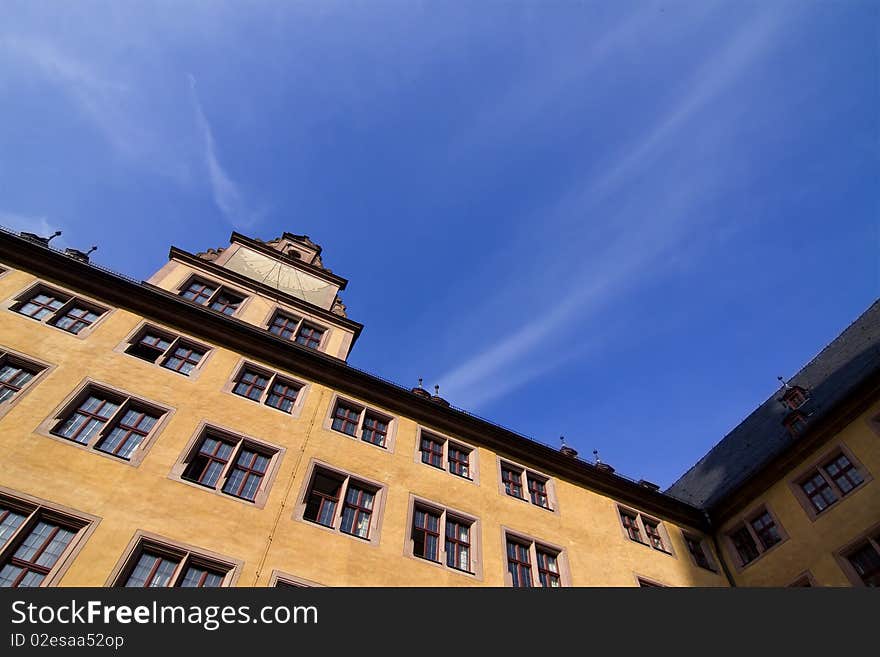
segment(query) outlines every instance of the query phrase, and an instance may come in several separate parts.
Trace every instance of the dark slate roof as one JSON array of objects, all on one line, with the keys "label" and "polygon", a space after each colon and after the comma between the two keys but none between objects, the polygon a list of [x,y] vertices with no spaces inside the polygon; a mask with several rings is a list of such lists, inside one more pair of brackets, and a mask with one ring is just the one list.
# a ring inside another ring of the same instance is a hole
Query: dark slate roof
[{"label": "dark slate roof", "polygon": [[[779,400],[783,391],[779,389],[726,436],[665,492],[695,506],[709,508],[734,491],[752,475],[796,441],[782,423],[788,411]],[[809,414],[806,428],[815,423],[870,375],[880,370],[880,300],[878,300],[789,381],[790,385],[803,387],[810,391],[811,398],[803,408]]]}]

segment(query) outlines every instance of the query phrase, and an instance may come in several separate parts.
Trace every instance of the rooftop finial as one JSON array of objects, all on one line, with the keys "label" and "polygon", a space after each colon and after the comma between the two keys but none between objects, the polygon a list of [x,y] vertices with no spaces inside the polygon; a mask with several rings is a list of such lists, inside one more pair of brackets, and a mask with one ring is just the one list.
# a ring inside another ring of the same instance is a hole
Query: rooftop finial
[{"label": "rooftop finial", "polygon": [[599,451],[597,449],[593,449],[593,454],[595,458],[595,462],[598,466],[601,462],[599,455]]},{"label": "rooftop finial", "polygon": [[429,392],[423,388],[423,378],[419,376],[418,380],[418,384],[416,388],[412,388],[411,392],[424,398],[430,398]]},{"label": "rooftop finial", "polygon": [[435,385],[434,388],[435,393],[432,397],[433,401],[441,404],[448,407],[450,405],[448,401],[442,398],[439,393],[440,387],[439,385]]},{"label": "rooftop finial", "polygon": [[578,452],[573,448],[566,445],[564,436],[560,435],[560,441],[561,443],[560,452],[567,456],[572,457],[572,458],[577,457]]},{"label": "rooftop finial", "polygon": [[777,379],[782,383],[783,387],[783,388],[787,389],[791,387],[790,386],[789,384],[782,376],[778,376]]}]

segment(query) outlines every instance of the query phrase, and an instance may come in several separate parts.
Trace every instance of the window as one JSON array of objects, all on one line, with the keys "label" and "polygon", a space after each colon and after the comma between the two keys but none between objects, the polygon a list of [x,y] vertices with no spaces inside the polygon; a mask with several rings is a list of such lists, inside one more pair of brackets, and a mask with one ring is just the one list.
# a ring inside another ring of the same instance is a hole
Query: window
[{"label": "window", "polygon": [[790,413],[784,418],[783,423],[786,428],[793,437],[798,437],[807,429],[807,416],[799,410],[795,410]]},{"label": "window", "polygon": [[197,304],[207,306],[211,309],[226,315],[233,316],[246,297],[231,291],[227,288],[216,283],[206,281],[195,277],[185,287],[181,289],[180,296]]},{"label": "window", "polygon": [[147,325],[137,331],[129,341],[124,351],[128,354],[186,376],[190,376],[193,372],[203,361],[209,349],[192,341],[155,327]]},{"label": "window", "polygon": [[279,449],[212,427],[204,427],[184,463],[181,478],[224,494],[250,502],[255,502],[259,493],[264,498],[268,488],[267,478],[271,467],[280,457]]},{"label": "window", "polygon": [[107,309],[68,293],[58,291],[43,284],[39,284],[17,298],[11,309],[20,314],[55,327],[75,335],[86,335],[88,331],[101,317],[107,313]]},{"label": "window", "polygon": [[48,435],[68,441],[75,444],[138,465],[143,458],[149,445],[153,440],[169,410],[153,403],[142,400],[94,382],[88,382],[62,409],[59,413],[48,421]]},{"label": "window", "polygon": [[506,494],[520,499],[524,499],[523,495],[522,480],[522,470],[516,469],[508,465],[502,464],[501,469],[503,486]]},{"label": "window", "polygon": [[463,478],[471,480],[475,479],[475,467],[474,458],[476,453],[474,448],[452,441],[446,438],[429,432],[420,428],[417,444],[418,446],[417,459],[423,463]]},{"label": "window", "polygon": [[318,350],[327,330],[303,319],[277,310],[269,323],[269,331],[275,335],[312,349]]},{"label": "window", "polygon": [[767,507],[761,507],[736,522],[726,534],[728,547],[735,558],[735,562],[740,569],[751,563],[763,555],[767,550],[784,541],[787,537],[777,520],[771,513]]},{"label": "window", "polygon": [[197,588],[209,588],[230,586],[234,577],[237,573],[237,564],[231,560],[207,554],[200,550],[172,542],[160,537],[148,536],[139,532],[123,561],[121,566],[117,566],[117,574],[112,579],[114,586],[133,588],[166,587]]},{"label": "window", "polygon": [[513,587],[533,587],[531,571],[531,564],[529,552],[529,545],[508,538],[507,543],[507,548],[508,570],[511,576]]},{"label": "window", "polygon": [[529,502],[534,505],[551,511],[554,510],[551,480],[546,476],[530,470],[522,466],[499,460],[501,488],[506,495]]},{"label": "window", "polygon": [[649,517],[642,513],[618,506],[620,520],[626,536],[632,541],[649,546],[654,549],[672,555],[671,541],[665,528],[660,521]]},{"label": "window", "polygon": [[560,587],[560,578],[557,555],[542,548],[536,548],[539,579],[541,587],[548,588]]},{"label": "window", "polygon": [[377,525],[382,487],[378,485],[348,474],[324,466],[314,465],[297,516],[302,519],[351,536],[372,541],[378,540],[378,529]]},{"label": "window", "polygon": [[536,587],[553,588],[570,585],[567,573],[563,568],[563,555],[562,550],[545,545],[533,539],[505,531],[505,545],[507,560],[507,573],[506,580],[507,584],[516,588],[525,587]]},{"label": "window", "polygon": [[875,540],[868,540],[852,551],[846,556],[849,562],[858,575],[864,585],[870,587],[880,587],[880,547]]},{"label": "window", "polygon": [[788,588],[792,588],[813,587],[817,586],[816,582],[812,575],[809,571],[806,571],[794,581],[788,585]]},{"label": "window", "polygon": [[479,546],[478,523],[476,519],[426,500],[419,499],[410,495],[410,523],[411,529],[408,546],[410,553],[414,556],[454,570],[473,575],[477,574],[478,564],[477,546]]},{"label": "window", "polygon": [[779,401],[790,410],[795,410],[801,407],[806,402],[809,397],[809,392],[805,389],[799,386],[786,386],[786,389]]},{"label": "window", "polygon": [[230,391],[235,394],[292,415],[298,410],[297,403],[304,385],[274,372],[246,362],[239,370],[235,377]]},{"label": "window", "polygon": [[804,508],[810,518],[814,520],[823,512],[866,482],[871,480],[870,474],[845,446],[839,445],[831,452],[826,454],[804,473],[792,482],[791,487],[795,496]]},{"label": "window", "polygon": [[642,543],[644,542],[641,537],[641,533],[639,528],[637,515],[631,514],[627,512],[621,512],[621,519],[625,529],[630,539],[637,542]]},{"label": "window", "polygon": [[39,364],[19,354],[4,350],[0,346],[0,413],[15,399],[19,398],[22,392],[28,388],[40,374],[48,368],[44,365]]},{"label": "window", "polygon": [[704,540],[694,535],[684,534],[685,543],[692,558],[695,564],[700,567],[714,572],[717,571],[710,556],[711,554]]},{"label": "window", "polygon": [[549,508],[549,500],[546,489],[546,480],[542,479],[531,473],[526,475],[531,503],[544,508]]},{"label": "window", "polygon": [[329,428],[380,448],[391,449],[391,435],[392,419],[371,409],[342,399],[336,399],[332,406]]},{"label": "window", "polygon": [[643,520],[644,525],[649,545],[658,550],[666,551],[663,541],[658,529],[659,523]]},{"label": "window", "polygon": [[31,498],[23,498],[3,493],[0,497],[0,587],[31,587],[56,585],[63,573],[64,564],[69,564],[71,560],[65,557],[75,554],[85,541],[86,536],[93,527],[93,518],[81,517],[53,508]]},{"label": "window", "polygon": [[417,507],[414,513],[412,535],[414,555],[431,561],[440,562],[440,533],[441,513],[424,508]]},{"label": "window", "polygon": [[755,540],[752,535],[744,525],[733,532],[731,536],[734,546],[743,564],[748,564],[759,556],[759,552]]}]

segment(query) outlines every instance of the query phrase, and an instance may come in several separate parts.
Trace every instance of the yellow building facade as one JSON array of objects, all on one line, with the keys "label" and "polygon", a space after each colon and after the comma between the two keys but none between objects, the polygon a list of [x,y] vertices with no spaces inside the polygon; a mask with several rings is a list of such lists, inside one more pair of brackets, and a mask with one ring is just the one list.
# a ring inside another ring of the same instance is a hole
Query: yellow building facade
[{"label": "yellow building facade", "polygon": [[[782,466],[775,482],[758,472],[708,505],[695,498],[700,472],[690,471],[670,492],[617,475],[611,468],[579,459],[571,449],[552,449],[456,409],[421,388],[403,389],[345,364],[362,326],[348,318],[339,294],[348,282],[322,265],[321,248],[306,237],[288,234],[267,243],[234,233],[228,247],[194,255],[172,247],[168,264],[142,283],[92,265],[85,254],[52,250],[39,237],[1,232],[0,249],[0,584],[7,586],[683,586],[788,585],[803,576],[820,585],[863,584],[848,558],[865,543],[872,547],[880,497],[870,473],[880,471],[876,418],[880,411],[875,389],[857,392],[874,400],[841,414],[809,452]],[[839,452],[847,456],[863,480],[812,518],[793,487]],[[768,509],[785,538],[747,564],[737,563],[730,533],[759,507]]]}]

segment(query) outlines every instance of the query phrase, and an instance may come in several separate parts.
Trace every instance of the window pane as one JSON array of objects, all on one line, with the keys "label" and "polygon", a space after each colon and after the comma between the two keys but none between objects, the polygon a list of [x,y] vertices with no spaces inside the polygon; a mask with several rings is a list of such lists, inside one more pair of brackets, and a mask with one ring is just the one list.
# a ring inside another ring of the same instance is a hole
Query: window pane
[{"label": "window pane", "polygon": [[0,548],[2,548],[12,535],[19,528],[26,518],[25,515],[4,507],[0,507]]},{"label": "window pane", "polygon": [[193,566],[189,566],[186,571],[179,586],[186,588],[197,587],[203,587],[208,588],[219,587],[222,581],[223,577],[216,573],[211,572],[205,569]]}]

